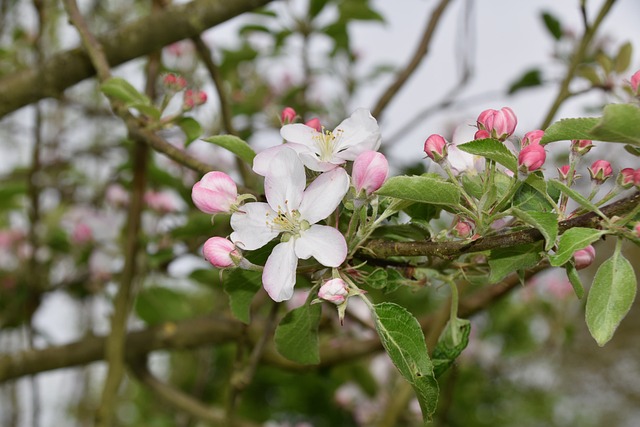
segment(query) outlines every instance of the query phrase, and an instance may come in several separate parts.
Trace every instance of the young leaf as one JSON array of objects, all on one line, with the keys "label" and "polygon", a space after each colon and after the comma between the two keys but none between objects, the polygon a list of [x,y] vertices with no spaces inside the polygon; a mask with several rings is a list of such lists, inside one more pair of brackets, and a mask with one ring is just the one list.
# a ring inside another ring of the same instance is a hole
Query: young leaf
[{"label": "young leaf", "polygon": [[598,122],[599,118],[571,118],[567,119],[563,119],[553,124],[546,129],[543,137],[541,140],[541,144],[545,144],[556,141],[579,139],[594,139],[591,130]]},{"label": "young leaf", "polygon": [[151,105],[151,100],[143,94],[139,92],[126,80],[118,77],[113,77],[103,82],[100,88],[105,95],[123,102],[128,105],[131,104],[140,104]]},{"label": "young leaf", "polygon": [[548,187],[555,189],[565,194],[578,203],[584,208],[589,211],[597,213],[601,217],[605,218],[605,216],[596,205],[591,202],[586,198],[579,193],[558,180],[553,179],[548,181]]},{"label": "young leaf", "polygon": [[438,378],[453,364],[455,360],[462,352],[466,348],[468,344],[471,327],[470,320],[455,318],[453,323],[448,322],[433,352],[432,358],[434,366],[434,376]]},{"label": "young leaf", "polygon": [[517,173],[517,158],[503,143],[495,139],[490,138],[486,139],[475,140],[464,144],[457,145],[459,149],[468,153],[481,156],[499,163],[515,173]]},{"label": "young leaf", "polygon": [[161,117],[161,111],[156,107],[152,105],[144,103],[130,103],[132,104],[127,104],[129,108],[137,109],[141,113],[155,120],[159,120]]},{"label": "young leaf", "polygon": [[321,304],[310,305],[308,303],[287,313],[278,326],[276,330],[274,339],[277,351],[283,356],[288,359],[301,364],[317,364],[320,362],[319,349],[318,328],[321,312]]},{"label": "young leaf", "polygon": [[570,282],[577,297],[581,300],[584,295],[584,287],[575,267],[572,263],[565,263],[565,267],[567,274],[567,276]]},{"label": "young leaf", "polygon": [[629,144],[636,146],[640,146],[640,108],[631,104],[612,104],[605,106],[603,116],[597,124],[591,129],[592,139],[610,142],[619,142]]},{"label": "young leaf", "polygon": [[619,50],[615,59],[614,69],[616,73],[621,74],[627,70],[630,64],[633,51],[632,44],[629,42],[627,42],[621,46]]},{"label": "young leaf", "polygon": [[206,138],[202,140],[215,144],[228,150],[250,165],[253,165],[253,159],[256,155],[253,149],[249,146],[250,145],[238,137],[231,135],[218,135]]},{"label": "young leaf", "polygon": [[234,316],[245,324],[249,324],[250,320],[250,306],[254,296],[260,289],[262,285],[262,281],[261,272],[238,269],[233,269],[230,273],[223,281],[223,287],[225,292],[229,297],[230,309]]},{"label": "young leaf", "polygon": [[576,227],[568,230],[561,235],[558,244],[558,249],[555,255],[549,257],[551,265],[557,267],[561,266],[570,260],[575,251],[583,249],[600,238],[606,231],[580,227]]},{"label": "young leaf", "polygon": [[196,139],[202,134],[202,129],[198,121],[190,117],[182,117],[177,123],[184,133],[186,137],[185,146],[187,146]]},{"label": "young leaf", "polygon": [[549,32],[556,40],[560,40],[563,34],[562,29],[561,23],[556,17],[551,14],[547,12],[542,12],[542,18],[546,27]]},{"label": "young leaf", "polygon": [[429,357],[423,333],[418,322],[412,314],[402,307],[393,303],[381,303],[374,306],[375,314],[376,329],[383,345],[390,358],[401,374],[412,386],[417,396],[425,422],[430,420],[436,408],[438,395],[438,385],[433,373],[433,365]]},{"label": "young leaf", "polygon": [[557,214],[550,212],[536,212],[534,211],[526,212],[516,208],[511,209],[515,216],[523,221],[539,230],[545,238],[545,251],[549,251],[553,246],[557,237],[558,231],[558,221]]},{"label": "young leaf", "polygon": [[620,245],[618,245],[612,257],[602,264],[595,275],[593,283],[588,295],[586,306],[586,320],[589,331],[600,347],[604,346],[612,337],[619,324],[629,311],[635,297],[637,284],[633,268],[629,261],[620,253]]},{"label": "young leaf", "polygon": [[525,88],[529,88],[539,86],[542,84],[541,74],[539,69],[532,69],[525,72],[518,80],[511,84],[508,90],[508,94],[510,95],[520,90]]},{"label": "young leaf", "polygon": [[497,283],[512,272],[522,269],[530,268],[536,265],[541,259],[540,253],[542,248],[540,243],[520,245],[506,249],[496,249],[492,250],[488,261],[491,271],[489,278],[489,283]]},{"label": "young leaf", "polygon": [[458,188],[453,184],[428,176],[398,176],[388,179],[386,183],[375,193],[384,196],[388,196],[400,199],[424,203],[451,205],[455,205],[459,203],[460,195]]},{"label": "young leaf", "polygon": [[190,318],[193,314],[192,305],[185,294],[168,288],[157,286],[143,289],[138,295],[135,304],[135,311],[138,316],[149,325],[159,324],[168,321],[178,321]]}]

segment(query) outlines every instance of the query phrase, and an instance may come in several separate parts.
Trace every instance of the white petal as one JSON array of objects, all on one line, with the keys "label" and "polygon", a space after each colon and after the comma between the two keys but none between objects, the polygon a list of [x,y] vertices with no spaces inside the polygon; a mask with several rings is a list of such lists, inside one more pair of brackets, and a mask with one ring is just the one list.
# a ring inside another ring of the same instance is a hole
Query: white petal
[{"label": "white petal", "polygon": [[278,145],[263,150],[257,154],[254,158],[253,163],[253,171],[258,174],[262,176],[266,176],[271,168],[271,161],[277,154],[280,150],[285,149],[285,145]]},{"label": "white petal", "polygon": [[280,131],[281,136],[287,141],[293,143],[302,144],[312,151],[318,154],[316,141],[321,137],[321,134],[313,128],[310,127],[303,124],[290,124],[282,127]]},{"label": "white petal", "polygon": [[300,237],[295,240],[295,252],[298,257],[302,259],[307,259],[312,256],[321,264],[330,267],[337,267],[343,263],[347,254],[347,246],[344,236],[336,229],[332,227],[319,225],[313,225],[311,228],[303,232]]},{"label": "white petal", "polygon": [[299,207],[306,182],[306,178],[304,166],[295,151],[285,146],[283,149],[279,150],[270,158],[269,169],[265,176],[265,195],[268,203],[274,211],[289,212]]},{"label": "white petal", "polygon": [[309,151],[299,153],[299,157],[306,167],[313,171],[324,172],[334,169],[340,165],[347,161],[334,156],[330,161],[321,161],[318,156],[310,151]]},{"label": "white petal", "polygon": [[268,225],[274,218],[277,214],[266,203],[256,202],[254,203],[248,203],[240,208],[240,211],[235,213],[231,216],[230,224],[234,231],[229,238],[241,249],[254,250],[263,246],[278,235],[280,231]]},{"label": "white petal", "polygon": [[365,151],[377,151],[381,143],[381,134],[376,120],[367,109],[357,109],[352,115],[337,126],[333,133],[338,140],[335,149],[336,157],[346,160],[354,160],[361,153]]},{"label": "white petal", "polygon": [[347,192],[349,187],[349,178],[346,172],[343,168],[336,168],[317,177],[307,188],[304,192],[301,203],[298,210],[302,218],[313,224],[329,216],[337,207]]},{"label": "white petal", "polygon": [[264,267],[262,278],[264,288],[269,295],[274,301],[278,302],[290,299],[293,294],[294,287],[296,280],[296,271],[298,259],[295,252],[295,239],[291,239],[287,242],[282,242],[275,246]]}]

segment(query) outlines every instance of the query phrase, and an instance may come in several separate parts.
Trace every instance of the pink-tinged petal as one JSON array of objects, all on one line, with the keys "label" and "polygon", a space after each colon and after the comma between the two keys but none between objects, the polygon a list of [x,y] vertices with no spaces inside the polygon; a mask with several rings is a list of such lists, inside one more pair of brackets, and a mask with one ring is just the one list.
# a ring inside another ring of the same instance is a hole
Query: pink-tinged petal
[{"label": "pink-tinged petal", "polygon": [[306,177],[304,167],[296,152],[288,148],[284,148],[280,150],[271,158],[269,171],[265,176],[265,195],[268,203],[274,211],[289,212],[298,208],[302,199],[303,192],[306,184]]},{"label": "pink-tinged petal", "polygon": [[254,250],[263,246],[277,236],[281,231],[269,225],[277,214],[271,209],[267,203],[256,202],[254,203],[249,203],[241,207],[239,212],[234,213],[231,217],[230,224],[234,231],[229,238],[240,248],[247,250]]},{"label": "pink-tinged petal", "polygon": [[303,232],[300,237],[296,239],[295,248],[295,252],[298,257],[302,259],[307,259],[312,256],[321,264],[328,267],[337,267],[343,263],[347,254],[347,245],[344,236],[336,229],[332,227],[319,225],[313,225],[311,228]]},{"label": "pink-tinged petal", "polygon": [[282,242],[275,246],[264,267],[262,278],[264,288],[270,297],[277,302],[288,300],[292,297],[296,280],[296,271],[298,260],[295,251],[295,239],[291,239],[287,242]]},{"label": "pink-tinged petal", "polygon": [[375,151],[366,151],[359,155],[354,162],[353,166],[352,175],[355,188],[358,193],[364,189],[366,194],[370,194],[379,189],[385,181],[387,177],[389,168],[387,160],[383,154]]},{"label": "pink-tinged petal", "polygon": [[237,187],[235,183],[226,173],[216,171],[206,173],[199,182],[195,183],[192,189],[192,199],[197,208],[206,213],[211,213],[228,212],[232,204],[235,203],[237,196]]},{"label": "pink-tinged petal", "polygon": [[281,144],[276,146],[265,149],[260,152],[254,157],[252,170],[256,173],[262,176],[266,176],[270,172],[272,164],[271,163],[273,158],[282,150],[288,148]]},{"label": "pink-tinged petal", "polygon": [[315,153],[320,154],[317,150],[316,142],[321,136],[320,132],[313,128],[303,124],[290,124],[282,127],[280,131],[281,136],[288,142],[300,144],[306,146],[311,151]]},{"label": "pink-tinged petal", "polygon": [[301,203],[298,210],[302,218],[313,224],[329,216],[337,207],[347,192],[349,187],[349,178],[345,170],[341,168],[336,168],[317,177],[307,188],[304,192]]},{"label": "pink-tinged petal", "polygon": [[352,161],[360,154],[365,151],[377,151],[381,143],[381,134],[376,119],[372,116],[368,110],[360,108],[356,110],[350,117],[346,119],[337,126],[333,133],[336,138],[335,157],[345,160]]},{"label": "pink-tinged petal", "polygon": [[204,244],[203,249],[203,255],[212,265],[218,268],[227,268],[235,265],[232,255],[238,258],[242,257],[240,253],[232,242],[225,238],[216,236],[208,239]]}]

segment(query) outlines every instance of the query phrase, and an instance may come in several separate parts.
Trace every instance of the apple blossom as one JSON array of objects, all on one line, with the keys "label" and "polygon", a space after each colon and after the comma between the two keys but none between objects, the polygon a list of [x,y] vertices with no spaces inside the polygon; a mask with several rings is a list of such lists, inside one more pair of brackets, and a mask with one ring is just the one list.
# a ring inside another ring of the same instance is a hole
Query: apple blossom
[{"label": "apple blossom", "polygon": [[640,70],[637,70],[631,77],[630,81],[630,85],[632,89],[634,95],[640,95],[639,89],[640,85]]},{"label": "apple blossom", "polygon": [[177,75],[173,73],[168,73],[170,74],[165,75],[163,79],[163,85],[169,89],[175,91],[179,91],[183,89],[187,86],[187,82],[185,78]]},{"label": "apple blossom", "polygon": [[330,302],[336,305],[339,305],[345,302],[349,294],[349,289],[347,283],[343,280],[339,278],[335,278],[328,281],[323,284],[320,288],[318,293],[318,297],[323,300]]},{"label": "apple blossom", "polygon": [[228,213],[232,211],[234,206],[237,202],[238,195],[236,183],[226,174],[218,171],[213,171],[205,174],[199,182],[195,183],[192,189],[192,199],[197,208],[202,211],[209,214],[224,213]]},{"label": "apple blossom", "polygon": [[376,119],[372,117],[368,110],[358,109],[348,118],[343,121],[332,131],[326,130],[322,132],[310,126],[301,124],[291,124],[283,126],[280,132],[283,138],[288,142],[288,146],[297,152],[305,166],[312,170],[323,172],[333,169],[347,161],[353,161],[360,154],[365,151],[375,151],[380,147],[381,137]]},{"label": "apple blossom", "polygon": [[365,151],[358,156],[353,163],[352,176],[353,183],[357,193],[360,193],[363,189],[367,195],[369,195],[380,188],[385,181],[388,175],[389,167],[388,162],[384,155],[375,151]]},{"label": "apple blossom", "polygon": [[[570,170],[570,165],[564,165],[558,168],[557,167],[559,179],[566,182],[568,178]],[[575,170],[573,174],[575,178]]]},{"label": "apple blossom", "polygon": [[196,91],[189,89],[184,92],[183,107],[184,110],[189,110],[197,106],[203,105],[207,100],[207,94],[203,91]]},{"label": "apple blossom", "polygon": [[439,162],[447,156],[447,142],[443,136],[436,134],[432,134],[425,140],[424,147],[424,151],[428,157],[437,162]]},{"label": "apple blossom", "polygon": [[575,268],[578,270],[583,269],[591,265],[595,259],[596,253],[594,247],[590,245],[582,249],[574,252],[573,257]]},{"label": "apple blossom", "polygon": [[523,148],[531,144],[539,144],[541,139],[544,135],[544,131],[542,130],[535,130],[529,132],[525,134],[521,142],[521,147]]},{"label": "apple blossom", "polygon": [[617,183],[621,188],[627,189],[633,187],[635,179],[636,171],[632,168],[623,168],[620,172],[617,178]]},{"label": "apple blossom", "polygon": [[242,255],[233,243],[227,239],[222,237],[211,237],[204,243],[203,250],[204,257],[214,266],[218,268],[225,268],[237,265],[238,260],[242,258]]},{"label": "apple blossom", "polygon": [[608,161],[604,160],[596,160],[588,169],[592,180],[600,184],[604,182],[613,175],[613,171],[611,165]]},{"label": "apple blossom", "polygon": [[532,143],[524,147],[520,152],[518,158],[518,162],[519,170],[524,173],[529,173],[538,170],[544,163],[546,159],[546,153],[543,146],[539,144]]},{"label": "apple blossom", "polygon": [[462,220],[458,220],[455,224],[453,228],[453,234],[461,238],[465,238],[470,237],[473,233],[474,227],[472,223],[468,221]]},{"label": "apple blossom", "polygon": [[502,109],[498,110],[489,109],[484,111],[478,116],[477,123],[478,129],[487,131],[492,137],[502,141],[506,139],[514,133],[517,123],[517,117],[511,108],[507,107],[503,107]]},{"label": "apple blossom", "polygon": [[591,140],[572,140],[571,143],[571,149],[574,154],[579,155],[584,155],[590,151],[593,147],[594,146]]},{"label": "apple blossom", "polygon": [[320,120],[317,118],[313,118],[304,123],[306,124],[305,125],[314,129],[319,132],[322,132],[322,128]]},{"label": "apple blossom", "polygon": [[474,140],[485,139],[491,138],[491,134],[487,131],[483,129],[476,131],[474,135]]},{"label": "apple blossom", "polygon": [[296,111],[292,108],[290,107],[286,107],[282,110],[280,118],[282,124],[288,124],[293,123],[297,115]]},{"label": "apple blossom", "polygon": [[269,157],[270,169],[266,174],[264,186],[267,203],[253,202],[246,204],[232,215],[230,223],[233,231],[230,237],[237,247],[248,250],[254,250],[262,247],[277,236],[282,235],[280,242],[274,248],[267,260],[262,275],[263,286],[272,299],[278,302],[292,298],[295,282],[298,259],[306,259],[313,257],[321,264],[328,267],[337,267],[346,259],[347,247],[344,237],[336,228],[315,224],[330,215],[337,207],[348,190],[349,184],[349,177],[343,168],[337,168],[321,174],[305,189],[306,178],[304,166],[295,151],[283,146],[276,150],[271,149]]},{"label": "apple blossom", "polygon": [[640,238],[640,222],[637,222],[634,226],[634,233],[637,238]]}]

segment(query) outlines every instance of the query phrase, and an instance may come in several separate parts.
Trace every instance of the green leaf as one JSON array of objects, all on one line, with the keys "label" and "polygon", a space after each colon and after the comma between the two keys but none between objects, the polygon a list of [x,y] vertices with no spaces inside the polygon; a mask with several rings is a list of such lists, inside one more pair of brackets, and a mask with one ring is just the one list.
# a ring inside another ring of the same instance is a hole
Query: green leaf
[{"label": "green leaf", "polygon": [[518,80],[511,84],[508,90],[508,94],[512,94],[522,89],[536,87],[542,84],[541,74],[539,69],[532,69],[525,72]]},{"label": "green leaf", "polygon": [[283,356],[288,359],[301,364],[317,364],[320,362],[319,349],[318,328],[321,312],[321,304],[310,305],[308,303],[287,313],[278,326],[275,333],[275,343],[277,351]]},{"label": "green leaf", "polygon": [[577,71],[577,75],[589,81],[593,86],[598,86],[602,84],[601,78],[594,66],[588,65],[581,65]]},{"label": "green leaf", "polygon": [[557,40],[561,39],[563,35],[562,28],[560,21],[556,17],[551,14],[547,12],[542,12],[542,18],[545,25],[550,34]]},{"label": "green leaf", "polygon": [[568,230],[561,235],[558,244],[558,249],[555,255],[549,257],[551,265],[557,267],[562,266],[571,259],[575,251],[583,249],[600,238],[606,231],[588,228],[576,227]]},{"label": "green leaf", "polygon": [[262,285],[262,277],[261,272],[238,269],[233,269],[230,273],[223,281],[223,286],[225,293],[229,296],[230,308],[234,316],[239,320],[246,324],[250,324],[250,305],[255,295],[260,289]]},{"label": "green leaf", "polygon": [[605,216],[596,205],[591,202],[581,194],[569,187],[565,184],[555,179],[552,179],[547,182],[549,188],[552,188],[561,192],[565,194],[578,203],[584,208],[589,211],[597,213],[601,217],[605,218]]},{"label": "green leaf", "polygon": [[476,140],[456,146],[461,150],[471,154],[478,155],[494,161],[506,167],[515,173],[517,173],[517,159],[515,155],[511,153],[507,147],[501,142],[495,139],[489,138]]},{"label": "green leaf", "polygon": [[158,324],[169,321],[174,322],[190,318],[193,314],[192,306],[186,294],[168,288],[157,286],[142,289],[142,291],[137,296],[134,308],[137,316],[150,325]]},{"label": "green leaf", "polygon": [[387,302],[374,305],[376,328],[385,349],[394,364],[398,369],[403,377],[411,384],[417,396],[425,422],[430,420],[436,408],[438,396],[438,385],[433,373],[433,365],[429,357],[423,333],[418,322],[412,314],[397,304]]},{"label": "green leaf", "polygon": [[533,226],[541,232],[545,239],[546,243],[544,249],[545,251],[549,251],[555,243],[558,233],[558,219],[557,214],[550,212],[541,212],[531,211],[527,212],[513,207],[512,211],[514,215],[529,225]]},{"label": "green leaf", "polygon": [[459,203],[460,193],[457,187],[453,184],[428,176],[398,176],[388,179],[386,183],[375,193],[384,196],[388,196],[400,199],[424,203],[451,205],[456,205]]},{"label": "green leaf", "polygon": [[610,142],[617,142],[629,144],[637,146],[640,145],[640,107],[630,104],[611,104],[604,107],[604,112],[603,116],[597,124],[591,129],[592,139]]},{"label": "green leaf", "polygon": [[203,138],[204,141],[212,143],[228,150],[250,165],[253,165],[253,160],[256,154],[249,144],[237,137],[232,135],[218,135],[207,138]]},{"label": "green leaf", "polygon": [[570,282],[577,297],[581,300],[584,295],[584,287],[575,267],[572,263],[565,263],[565,267],[567,274],[567,276]]},{"label": "green leaf", "polygon": [[161,111],[157,108],[155,106],[143,103],[136,103],[127,104],[129,108],[137,109],[141,113],[155,120],[159,120],[161,117]]},{"label": "green leaf", "polygon": [[437,379],[453,364],[455,360],[462,352],[466,348],[468,344],[471,327],[470,320],[455,318],[453,324],[450,320],[444,329],[434,350],[432,358],[434,366],[434,374]]},{"label": "green leaf", "polygon": [[625,317],[632,305],[636,292],[636,278],[632,265],[620,252],[620,244],[618,244],[612,257],[603,263],[597,271],[591,288],[588,295],[586,306],[586,320],[589,331],[599,346],[603,346],[611,339],[621,320]]},{"label": "green leaf", "polygon": [[541,259],[540,253],[542,249],[540,242],[531,244],[520,245],[509,248],[497,249],[492,250],[488,261],[491,271],[489,278],[489,283],[496,283],[500,281],[508,275],[518,270],[530,268],[536,265]]},{"label": "green leaf", "polygon": [[127,81],[118,77],[112,77],[104,82],[100,87],[101,90],[105,95],[123,102],[128,105],[133,104],[140,104],[151,105],[151,102],[148,97],[138,91]]},{"label": "green leaf", "polygon": [[190,117],[181,117],[177,122],[177,124],[181,129],[184,133],[186,137],[185,146],[187,146],[196,139],[202,134],[202,130],[201,126],[198,121]]},{"label": "green leaf", "polygon": [[631,42],[625,42],[620,48],[615,59],[614,67],[615,73],[621,74],[627,70],[630,65],[633,50]]},{"label": "green leaf", "polygon": [[546,144],[551,142],[578,139],[593,139],[593,135],[591,133],[591,129],[598,124],[598,118],[570,118],[566,119],[563,119],[553,124],[546,129],[543,137],[541,140],[541,144]]}]

